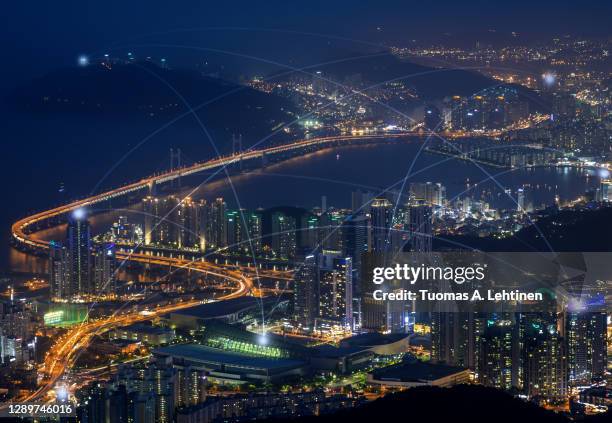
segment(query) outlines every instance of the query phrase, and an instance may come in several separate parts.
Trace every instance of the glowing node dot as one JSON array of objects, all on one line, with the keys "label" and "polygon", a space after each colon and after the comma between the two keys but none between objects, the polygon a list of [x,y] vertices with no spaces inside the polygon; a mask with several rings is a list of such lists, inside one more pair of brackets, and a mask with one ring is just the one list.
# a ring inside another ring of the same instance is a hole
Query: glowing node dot
[{"label": "glowing node dot", "polygon": [[78,57],[78,65],[84,67],[88,65],[89,64],[89,60],[87,56],[83,55],[82,55]]},{"label": "glowing node dot", "polygon": [[79,220],[84,218],[86,214],[85,210],[81,208],[77,208],[79,209],[74,210],[72,214],[72,215],[75,219],[79,219]]},{"label": "glowing node dot", "polygon": [[550,86],[554,85],[556,81],[556,77],[555,74],[548,72],[542,75],[543,82],[544,80],[545,85]]}]

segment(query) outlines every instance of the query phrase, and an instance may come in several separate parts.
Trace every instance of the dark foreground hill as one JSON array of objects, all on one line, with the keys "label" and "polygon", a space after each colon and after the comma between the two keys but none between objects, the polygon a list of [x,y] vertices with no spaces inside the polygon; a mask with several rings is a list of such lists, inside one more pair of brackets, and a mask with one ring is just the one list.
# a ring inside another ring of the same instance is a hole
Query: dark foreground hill
[{"label": "dark foreground hill", "polygon": [[[317,417],[304,417],[285,421],[309,423],[322,423],[359,422],[364,421],[380,423],[411,422],[441,422],[500,423],[504,422],[523,423],[531,422],[546,423],[565,423],[571,421],[566,417],[544,409],[532,403],[525,402],[499,390],[473,385],[464,385],[451,388],[421,387],[389,395],[360,407]],[[595,419],[585,419],[590,423],[606,421],[609,416],[602,416]]]},{"label": "dark foreground hill", "polygon": [[162,68],[151,62],[142,62],[105,65],[97,63],[86,66],[59,69],[16,88],[6,99],[13,109],[36,113],[51,114],[125,117],[131,119],[141,117],[164,120],[171,119],[194,110],[205,125],[211,129],[228,133],[241,133],[252,138],[268,135],[272,130],[295,119],[297,111],[294,105],[286,99],[223,80],[202,75],[198,71]]}]

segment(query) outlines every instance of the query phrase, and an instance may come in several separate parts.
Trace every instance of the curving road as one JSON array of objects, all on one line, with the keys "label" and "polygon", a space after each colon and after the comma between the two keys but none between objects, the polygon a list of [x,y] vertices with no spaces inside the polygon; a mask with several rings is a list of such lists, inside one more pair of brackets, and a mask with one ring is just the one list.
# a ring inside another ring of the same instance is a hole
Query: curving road
[{"label": "curving road", "polygon": [[[243,152],[228,156],[223,156],[186,167],[147,177],[135,182],[86,198],[23,218],[12,225],[12,235],[15,243],[21,246],[38,250],[49,250],[49,242],[36,238],[34,225],[54,217],[63,215],[79,208],[85,207],[137,191],[151,188],[155,185],[200,172],[215,169],[243,161],[252,160],[286,152],[296,152],[302,149],[309,151],[318,148],[325,148],[335,145],[349,144],[354,141],[377,141],[392,138],[400,138],[412,136],[422,136],[423,132],[413,131],[404,132],[332,136],[296,141],[288,144]],[[43,399],[55,384],[74,363],[80,351],[88,346],[95,334],[117,327],[151,319],[177,309],[193,306],[201,302],[193,300],[159,307],[147,313],[135,312],[112,316],[84,323],[73,328],[56,341],[46,357],[42,371],[45,375],[44,382],[35,392],[19,400],[30,401]],[[148,254],[117,252],[117,258],[121,260],[182,268],[223,278],[237,285],[236,290],[218,299],[230,299],[249,294],[258,295],[262,294],[253,285],[254,269],[222,265],[204,261],[192,261],[180,258],[146,255]],[[469,135],[458,133],[446,135],[453,138]],[[271,274],[278,278],[280,272],[275,272]],[[0,405],[0,409],[7,407],[7,403]]]},{"label": "curving road", "polygon": [[[34,392],[24,398],[20,398],[19,402],[25,402],[41,400],[52,390],[59,379],[65,374],[66,370],[72,367],[80,352],[90,344],[95,335],[113,328],[132,324],[152,319],[176,310],[194,306],[202,303],[198,299],[160,307],[148,313],[132,312],[120,315],[116,315],[93,321],[83,323],[74,327],[56,341],[45,358],[44,365],[41,370],[44,375],[43,384]],[[5,407],[9,404],[2,404],[0,409]]]},{"label": "curving road", "polygon": [[[79,208],[88,206],[181,177],[226,166],[241,161],[254,159],[269,155],[315,147],[324,148],[333,144],[358,140],[377,140],[403,137],[417,134],[403,133],[368,135],[353,135],[318,138],[298,141],[285,145],[256,150],[252,150],[229,156],[221,157],[187,167],[152,176],[127,185],[23,218],[12,225],[12,234],[16,244],[39,250],[49,250],[49,242],[35,237],[33,226],[39,222],[68,213]],[[41,370],[44,374],[43,383],[37,390],[19,401],[33,401],[43,399],[54,387],[57,382],[74,363],[80,351],[87,347],[96,334],[113,328],[151,319],[181,308],[191,307],[202,302],[193,300],[159,307],[145,314],[140,311],[111,316],[97,320],[86,322],[74,327],[56,341],[46,357]],[[155,256],[138,253],[117,252],[117,259],[122,260],[186,269],[223,278],[235,284],[237,288],[232,292],[218,299],[225,300],[250,294],[260,295],[253,282],[253,269],[246,269],[216,264],[205,261],[195,261],[174,257]],[[8,403],[0,405],[0,409],[7,407]],[[272,274],[279,276],[276,272]]]},{"label": "curving road", "polygon": [[38,249],[48,249],[49,242],[32,237],[31,227],[37,223],[58,216],[65,214],[77,209],[95,204],[133,192],[141,190],[185,176],[230,165],[237,162],[251,160],[277,154],[315,147],[323,148],[340,143],[348,143],[358,140],[368,140],[377,141],[382,139],[397,138],[419,135],[415,132],[403,132],[399,133],[364,135],[346,135],[316,138],[297,141],[284,145],[255,150],[248,150],[244,152],[228,156],[222,156],[214,159],[189,166],[144,178],[136,182],[132,183],[58,207],[29,216],[19,220],[12,225],[12,235],[17,244]]}]

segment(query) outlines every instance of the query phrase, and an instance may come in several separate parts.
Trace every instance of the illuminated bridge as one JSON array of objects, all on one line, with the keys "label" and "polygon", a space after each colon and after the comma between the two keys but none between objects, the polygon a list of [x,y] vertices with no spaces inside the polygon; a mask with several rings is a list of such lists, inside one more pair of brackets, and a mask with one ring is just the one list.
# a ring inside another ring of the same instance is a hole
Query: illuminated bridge
[{"label": "illuminated bridge", "polygon": [[[343,135],[308,139],[297,141],[287,144],[254,150],[250,150],[227,156],[223,156],[207,161],[145,178],[139,181],[132,183],[86,198],[23,218],[12,225],[12,233],[14,240],[19,246],[39,250],[48,250],[49,242],[33,237],[33,225],[46,221],[51,218],[64,215],[76,209],[93,205],[137,191],[147,189],[151,190],[153,186],[204,171],[216,170],[237,163],[259,159],[265,162],[266,158],[284,153],[297,153],[303,150],[309,151],[326,148],[337,145],[349,144],[357,141],[366,142],[420,135],[416,132],[397,132],[388,134],[350,135]],[[131,259],[127,255],[119,259]]]}]

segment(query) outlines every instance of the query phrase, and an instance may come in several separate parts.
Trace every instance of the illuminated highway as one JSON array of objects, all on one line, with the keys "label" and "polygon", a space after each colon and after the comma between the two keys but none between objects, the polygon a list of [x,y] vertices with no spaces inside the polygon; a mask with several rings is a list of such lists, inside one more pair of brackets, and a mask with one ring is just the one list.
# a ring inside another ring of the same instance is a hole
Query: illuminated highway
[{"label": "illuminated highway", "polygon": [[[33,237],[36,224],[57,216],[63,215],[79,208],[86,207],[133,192],[151,188],[155,185],[200,172],[216,169],[242,161],[251,160],[285,152],[294,152],[304,149],[311,151],[315,148],[325,148],[335,145],[348,144],[354,141],[377,141],[392,138],[424,135],[422,132],[398,132],[400,133],[347,135],[309,139],[294,142],[289,144],[257,150],[250,150],[229,156],[220,157],[205,162],[155,175],[127,185],[24,218],[14,223],[12,227],[12,235],[17,244],[26,248],[45,250],[49,249],[49,242]],[[184,303],[161,306],[147,313],[137,312],[108,317],[84,323],[75,327],[58,339],[48,353],[41,371],[44,375],[43,383],[34,393],[20,400],[29,401],[43,399],[56,383],[74,363],[80,351],[88,346],[95,334],[117,327],[151,319],[177,309],[193,306],[201,301],[190,301]],[[166,257],[159,255],[118,251],[117,260],[185,269],[224,279],[234,285],[236,289],[219,299],[230,299],[250,294],[258,297],[264,293],[253,285],[257,277],[273,277],[279,279],[290,279],[287,271],[256,269],[245,266],[211,263],[203,260],[190,260],[179,257]]]},{"label": "illuminated highway", "polygon": [[[24,398],[20,398],[19,401],[34,401],[43,399],[54,387],[57,382],[74,364],[79,352],[83,350],[88,346],[95,335],[109,330],[115,327],[125,326],[144,321],[150,320],[177,310],[201,304],[201,300],[191,300],[174,304],[156,307],[152,310],[141,310],[124,314],[115,315],[83,323],[74,327],[56,341],[47,354],[43,365],[39,371],[44,375],[43,383],[36,391]],[[159,265],[169,265],[168,260],[171,260],[172,266],[178,266],[195,271],[217,276],[236,283],[237,288],[228,294],[216,299],[220,300],[227,300],[245,295],[251,291],[255,291],[252,280],[235,270],[223,269],[223,273],[219,272],[217,267],[209,267],[210,263],[202,262],[193,263],[186,260],[147,256],[139,254],[135,254],[129,259],[137,262],[144,261],[148,263]],[[0,409],[9,405],[2,404]]]},{"label": "illuminated highway", "polygon": [[[34,401],[43,399],[47,393],[53,389],[56,383],[74,363],[80,351],[87,347],[95,335],[115,327],[124,326],[152,319],[176,310],[202,304],[198,299],[159,307],[145,313],[141,311],[107,317],[101,319],[83,323],[74,327],[56,341],[49,351],[40,372],[44,374],[43,384],[37,390],[19,401]],[[235,292],[228,296],[220,299],[227,299],[233,297]]]},{"label": "illuminated highway", "polygon": [[[351,134],[307,139],[276,146],[259,149],[250,149],[234,154],[220,157],[144,178],[138,181],[86,198],[23,218],[12,225],[12,235],[17,244],[26,247],[37,249],[48,249],[48,242],[32,237],[31,227],[35,224],[56,216],[60,216],[79,208],[89,206],[139,190],[150,189],[157,184],[168,182],[186,176],[221,168],[233,164],[257,159],[261,159],[278,154],[316,148],[320,149],[338,145],[349,144],[355,141],[374,141],[410,137],[421,137],[429,135],[417,124],[412,130],[406,131],[375,133],[360,132]],[[502,130],[472,133],[468,131],[447,131],[443,133],[444,137],[451,139],[474,136],[485,137],[496,137],[509,130],[517,128],[510,127]],[[548,115],[537,115],[521,122],[516,126],[524,129],[542,122],[550,118]]]},{"label": "illuminated highway", "polygon": [[[408,134],[390,134],[385,136],[375,135],[343,136],[311,139],[265,149],[248,151],[230,156],[223,157],[146,178],[124,186],[21,219],[12,225],[12,234],[17,244],[30,248],[46,250],[50,247],[48,242],[34,237],[32,227],[39,222],[68,213],[79,208],[89,206],[136,191],[149,188],[156,184],[167,182],[180,177],[218,168],[244,160],[250,160],[274,154],[314,147],[324,147],[337,142],[389,138],[396,138]],[[182,303],[159,307],[147,313],[137,312],[113,316],[84,323],[75,327],[57,340],[48,353],[41,370],[44,376],[42,385],[34,392],[21,400],[30,401],[44,399],[68,369],[72,367],[80,351],[88,346],[95,334],[106,331],[114,327],[119,327],[154,318],[178,309],[193,306],[201,301],[190,301]],[[255,274],[281,276],[283,272],[250,269],[240,266],[221,265],[208,262],[174,257],[155,256],[139,253],[116,252],[118,260],[128,260],[133,262],[186,269],[221,278],[236,285],[236,290],[218,299],[222,300],[234,298],[249,294],[261,296],[262,292],[254,287],[253,278]]]},{"label": "illuminated highway", "polygon": [[219,168],[243,161],[251,160],[277,154],[315,147],[324,148],[336,144],[347,143],[360,140],[369,140],[376,141],[386,139],[420,135],[416,132],[402,132],[398,133],[363,135],[344,135],[309,139],[278,146],[255,150],[251,150],[228,156],[223,156],[207,161],[145,178],[139,181],[105,192],[23,218],[12,225],[12,234],[15,241],[20,245],[37,249],[48,249],[50,243],[33,237],[30,228],[35,224],[57,216],[63,215],[76,209],[89,206],[137,191],[150,188],[157,184],[168,182],[175,179],[205,171]]},{"label": "illuminated highway", "polygon": [[[68,213],[81,207],[85,207],[178,178],[245,160],[249,160],[269,155],[313,147],[325,147],[334,143],[358,140],[378,140],[386,138],[396,138],[415,134],[401,133],[384,135],[353,135],[321,138],[299,141],[290,144],[245,152],[216,159],[146,178],[131,184],[24,218],[13,224],[12,233],[17,244],[30,248],[47,250],[50,244],[33,236],[32,226],[39,222]],[[68,369],[72,367],[80,351],[86,348],[96,334],[118,327],[152,319],[178,309],[197,305],[202,301],[189,301],[181,303],[158,307],[146,313],[140,311],[103,318],[78,325],[59,338],[50,349],[40,370],[44,376],[42,384],[37,390],[19,401],[31,401],[44,399]],[[148,264],[180,268],[218,277],[235,284],[236,289],[217,299],[225,300],[250,294],[260,296],[263,292],[254,286],[253,278],[257,276],[271,276],[280,279],[287,279],[287,271],[257,270],[243,266],[222,265],[200,260],[189,260],[178,257],[168,257],[118,251],[116,259]]]},{"label": "illuminated highway", "polygon": [[[12,234],[17,245],[38,250],[47,250],[50,242],[33,237],[33,226],[54,217],[63,215],[79,208],[90,206],[101,202],[137,191],[150,188],[155,185],[200,172],[219,168],[242,161],[251,160],[277,154],[316,147],[323,148],[340,143],[349,143],[353,141],[377,141],[385,139],[419,135],[415,132],[400,132],[402,133],[347,135],[317,138],[302,140],[279,146],[256,150],[251,150],[228,156],[223,156],[207,161],[145,178],[139,181],[105,192],[23,218],[12,225]],[[289,279],[287,272],[261,269],[257,271],[253,268],[222,265],[201,261],[189,261],[181,258],[145,255],[145,254],[122,252],[118,251],[117,258],[122,261],[130,261],[160,265],[197,271],[229,279],[239,283],[240,287],[232,296],[245,295],[253,290],[253,276],[272,277],[279,279]]]},{"label": "illuminated highway", "polygon": [[187,270],[190,270],[226,279],[236,284],[238,288],[234,291],[220,299],[231,299],[245,295],[255,290],[253,279],[242,272],[228,267],[204,261],[195,261],[174,257],[174,258],[159,256],[154,256],[138,253],[132,253],[118,252],[116,257],[120,260],[128,260],[145,264],[149,264],[161,266],[170,266]]}]

